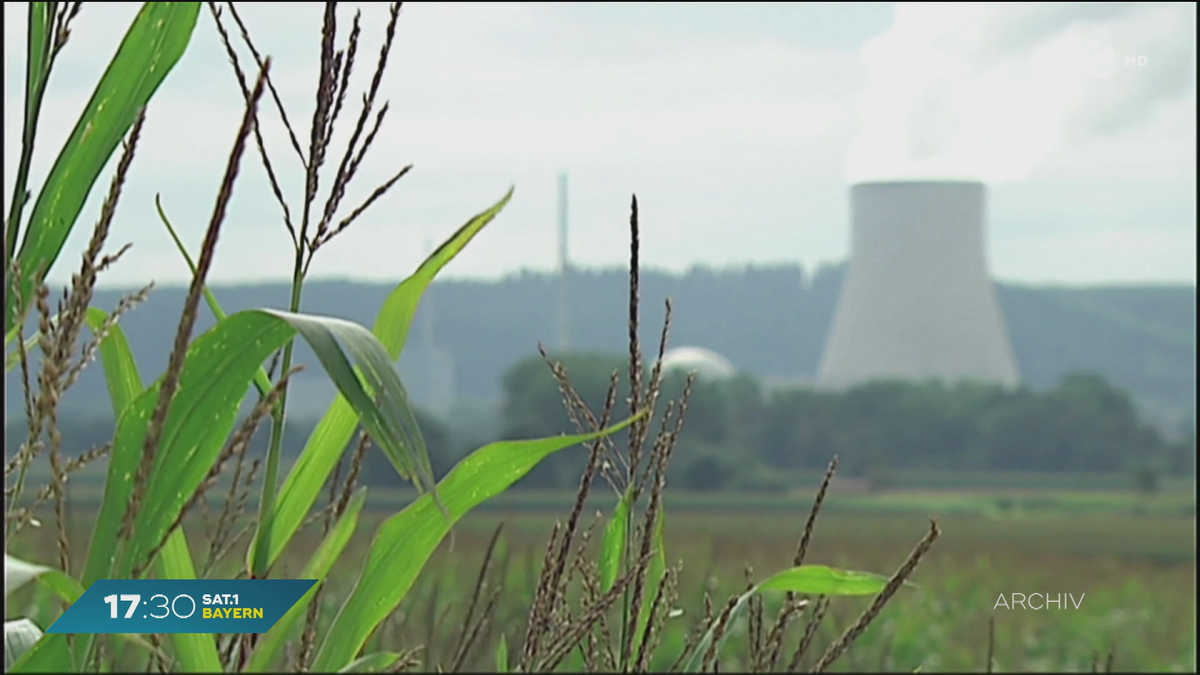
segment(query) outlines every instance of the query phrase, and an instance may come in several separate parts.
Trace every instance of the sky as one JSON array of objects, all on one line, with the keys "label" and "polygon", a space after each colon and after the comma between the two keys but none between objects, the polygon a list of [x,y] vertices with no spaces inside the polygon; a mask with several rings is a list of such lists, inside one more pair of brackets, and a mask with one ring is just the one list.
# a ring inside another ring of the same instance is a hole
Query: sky
[{"label": "sky", "polygon": [[[988,255],[993,276],[1006,282],[1071,284],[1196,283],[1196,9],[1192,3],[1018,3],[990,4],[784,3],[405,3],[381,93],[391,110],[342,208],[346,214],[388,176],[409,163],[414,168],[347,232],[316,254],[313,277],[398,281],[415,269],[426,251],[515,186],[511,204],[442,274],[451,277],[493,278],[525,269],[553,270],[557,259],[557,182],[560,171],[569,175],[570,255],[573,265],[610,268],[627,265],[629,195],[639,196],[643,266],[667,270],[797,262],[809,268],[846,259],[850,245],[848,181],[915,178],[969,178],[989,183]],[[241,94],[206,6],[185,55],[153,99],[109,243],[134,246],[100,282],[109,287],[187,282],[187,269],[155,212],[156,193],[192,252],[198,250],[242,112]],[[85,3],[49,83],[30,177],[35,194],[138,8],[134,3]],[[291,243],[255,153],[248,151],[209,278],[219,282],[282,280],[291,275]],[[321,4],[237,4],[259,49],[273,58],[272,76],[300,136],[307,138],[319,52]],[[5,209],[19,157],[24,59],[25,5],[5,2]],[[363,12],[361,53],[344,118],[352,119],[369,80],[387,20],[383,3],[339,4],[339,45],[357,8]],[[293,205],[299,203],[304,178],[272,104],[261,115],[267,146]],[[76,267],[115,165],[115,158],[99,181],[50,279],[64,281]],[[347,123],[333,139],[336,157],[350,135]]]}]

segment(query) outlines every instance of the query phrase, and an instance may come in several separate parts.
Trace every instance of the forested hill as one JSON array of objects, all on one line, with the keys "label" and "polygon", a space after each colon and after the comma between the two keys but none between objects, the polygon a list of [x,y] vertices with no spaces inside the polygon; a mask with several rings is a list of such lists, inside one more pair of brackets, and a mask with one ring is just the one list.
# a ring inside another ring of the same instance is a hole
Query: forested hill
[{"label": "forested hill", "polygon": [[[1033,387],[1048,387],[1068,371],[1091,370],[1133,393],[1143,406],[1180,412],[1194,410],[1196,366],[1196,291],[1194,286],[1136,286],[1072,288],[999,285],[999,296],[1023,378]],[[680,276],[646,271],[642,276],[642,322],[647,352],[658,343],[665,297],[674,300],[671,345],[698,345],[722,353],[743,371],[777,381],[809,380],[814,376],[832,317],[844,267],[826,267],[809,276],[793,265],[724,270],[697,269]],[[519,359],[535,354],[539,340],[553,351],[558,341],[559,279],[551,274],[521,273],[496,281],[445,280],[431,287],[413,325],[409,345],[419,343],[425,334],[423,324],[432,318],[434,341],[454,354],[455,393],[459,400],[491,400],[499,395],[501,375]],[[617,270],[572,272],[569,283],[571,348],[576,351],[623,352],[627,333],[627,271]],[[146,380],[163,372],[186,289],[179,287],[154,288],[148,301],[122,320]],[[391,286],[345,281],[316,281],[305,286],[303,311],[343,317],[371,326]],[[227,312],[254,307],[285,307],[289,291],[283,283],[213,288]],[[105,398],[100,368],[92,368],[64,401],[69,413],[102,414]],[[304,394],[290,397],[298,412],[321,412],[328,403],[328,391],[315,373],[301,373]],[[93,306],[109,309],[117,305],[119,291],[99,291]],[[204,309],[198,331],[211,327],[211,316]],[[21,398],[9,395],[9,412],[15,411]],[[301,350],[301,362],[312,362],[306,350]],[[18,384],[10,372],[8,386]]]}]

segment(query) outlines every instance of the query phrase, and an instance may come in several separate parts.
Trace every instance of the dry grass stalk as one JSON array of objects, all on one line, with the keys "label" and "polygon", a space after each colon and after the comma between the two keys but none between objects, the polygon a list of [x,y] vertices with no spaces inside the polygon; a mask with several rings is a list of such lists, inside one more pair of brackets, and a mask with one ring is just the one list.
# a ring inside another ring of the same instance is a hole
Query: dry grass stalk
[{"label": "dry grass stalk", "polygon": [[[766,672],[774,667],[780,655],[783,636],[791,620],[795,618],[807,603],[792,592],[787,592],[785,603],[766,638],[766,651],[755,655],[751,662],[756,672]],[[800,567],[805,560],[819,514],[838,466],[839,458],[835,455],[828,466],[818,490],[806,521],[804,529],[792,562],[793,567]]]},{"label": "dry grass stalk", "polygon": [[696,649],[704,635],[715,620],[711,597],[706,591],[703,597],[703,614],[693,627],[687,638],[683,649],[675,661],[668,670],[672,672],[677,672],[683,663]]},{"label": "dry grass stalk", "polygon": [[806,626],[802,637],[789,662],[786,672],[797,672],[800,661],[806,653],[816,635],[817,630],[825,616],[831,603],[829,598],[825,596],[818,596],[813,612]]},{"label": "dry grass stalk", "polygon": [[[635,572],[632,571],[618,578],[611,589],[594,603],[585,606],[579,618],[573,621],[566,622],[551,636],[546,649],[546,656],[539,661],[533,671],[546,672],[554,669],[570,650],[574,649],[599,621],[600,616],[607,612],[623,594],[626,588],[635,577]],[[650,561],[648,557],[637,562],[635,569],[643,567]]]},{"label": "dry grass stalk", "polygon": [[559,564],[556,554],[557,549],[555,545],[559,538],[562,528],[561,522],[555,521],[545,552],[527,628],[521,662],[521,669],[527,671],[539,653],[540,641],[551,628],[550,611],[552,590],[557,587],[550,584],[555,577],[554,565]]},{"label": "dry grass stalk", "polygon": [[[254,129],[255,140],[261,162],[267,174],[273,195],[281,208],[285,226],[291,236],[293,245],[297,250],[300,248],[288,203],[284,195],[269,155],[266,151],[261,131],[261,126],[256,118]],[[251,92],[240,64],[237,54],[221,19],[221,11],[212,1],[208,5],[220,37],[245,100],[250,101]],[[300,158],[301,164],[307,166],[295,135],[272,81],[268,78],[267,83],[293,145]],[[228,4],[231,13],[243,32],[243,37],[253,54],[260,70],[264,62],[255,48],[232,2]]]},{"label": "dry grass stalk", "polygon": [[728,600],[719,615],[712,624],[713,635],[701,662],[700,671],[705,672],[715,667],[719,647],[730,626],[732,614],[738,603],[738,596],[735,595]]},{"label": "dry grass stalk", "polygon": [[666,570],[660,580],[650,607],[648,618],[638,645],[637,655],[632,668],[635,672],[649,672],[651,658],[661,642],[661,637],[665,623],[677,598],[677,583],[682,565]]},{"label": "dry grass stalk", "polygon": [[918,543],[905,561],[889,580],[887,584],[854,624],[846,630],[838,640],[829,646],[814,668],[814,672],[822,672],[830,665],[863,633],[901,586],[909,577],[941,533],[936,521],[931,519],[929,532]]},{"label": "dry grass stalk", "polygon": [[[93,331],[92,338],[84,345],[80,358],[67,374],[64,384],[64,389],[68,389],[76,383],[84,368],[93,361],[101,345],[108,337],[123,315],[135,308],[147,299],[148,295],[154,284],[151,282],[136,292],[124,295],[119,301],[117,307],[109,313],[101,327]],[[127,250],[128,246],[121,248],[121,252]],[[106,256],[104,260],[109,260],[112,256]]]},{"label": "dry grass stalk", "polygon": [[161,386],[159,400],[149,423],[141,461],[137,470],[132,498],[123,523],[123,537],[130,540],[134,534],[134,524],[139,513],[167,418],[168,410],[177,390],[192,330],[196,320],[201,293],[214,258],[216,244],[240,165],[247,137],[254,126],[255,112],[262,94],[270,63],[268,59],[260,72],[244,113],[218,194],[213,214],[202,245],[196,271],[186,298],[170,359]]},{"label": "dry grass stalk", "polygon": [[[17,508],[8,524],[10,533],[14,534],[31,522],[38,507],[54,496],[55,490],[54,484],[50,483],[40,487],[30,507]],[[111,451],[112,443],[111,442],[95,447],[76,457],[68,459],[63,472],[68,475],[82,468],[95,460],[105,456]],[[10,489],[15,491],[15,487]]]},{"label": "dry grass stalk", "polygon": [[993,614],[988,621],[988,640],[985,665],[985,673],[992,673],[994,669],[995,626],[995,618]]},{"label": "dry grass stalk", "polygon": [[[547,547],[519,665],[524,670],[535,664],[557,663],[566,652],[558,653],[568,643],[567,651],[579,647],[588,667],[631,669],[636,662],[648,662],[675,594],[670,573],[656,578],[650,607],[643,613],[650,559],[661,552],[654,551],[656,526],[662,510],[662,495],[666,482],[666,469],[679,433],[694,378],[689,379],[679,406],[669,401],[661,430],[650,448],[647,462],[645,448],[662,381],[662,359],[669,333],[671,306],[669,302],[656,362],[647,387],[644,382],[638,321],[639,289],[639,243],[636,196],[631,202],[631,260],[629,309],[630,403],[634,415],[647,408],[650,412],[631,428],[627,453],[619,453],[609,437],[591,443],[588,463],[565,527],[557,522]],[[620,595],[624,600],[619,644],[614,647],[605,612],[595,608],[609,603],[610,593],[601,593],[596,565],[584,558],[588,533],[571,561],[570,554],[579,519],[596,473],[602,474],[620,496],[632,489],[634,508],[643,489],[650,487],[648,502],[635,529],[632,508]],[[576,390],[565,367],[549,357],[542,345],[539,349],[559,387],[566,411],[573,425],[583,434],[606,427],[615,408],[619,375],[613,374],[602,414],[598,419]],[[571,621],[566,604],[571,582],[578,579],[582,585],[582,601],[585,606],[578,618]],[[681,413],[672,418],[673,409]]]},{"label": "dry grass stalk", "polygon": [[[565,366],[548,355],[543,345],[539,343],[537,348],[558,384],[569,419],[580,434],[593,433],[605,427],[611,419],[611,414],[615,406],[619,375],[615,371],[611,379],[602,416],[598,419],[576,389]],[[624,478],[614,472],[614,465],[624,463],[624,459],[616,450],[611,438],[605,436],[589,443],[593,457],[598,452],[604,453],[598,466],[601,473],[619,495],[622,491]]]},{"label": "dry grass stalk", "polygon": [[459,672],[483,626],[489,620],[490,614],[494,609],[496,594],[500,589],[494,589],[480,616],[475,616],[481,596],[487,588],[489,574],[492,568],[496,547],[505,524],[501,522],[493,532],[485,552],[485,556],[474,586],[458,643],[455,647],[450,672]]}]

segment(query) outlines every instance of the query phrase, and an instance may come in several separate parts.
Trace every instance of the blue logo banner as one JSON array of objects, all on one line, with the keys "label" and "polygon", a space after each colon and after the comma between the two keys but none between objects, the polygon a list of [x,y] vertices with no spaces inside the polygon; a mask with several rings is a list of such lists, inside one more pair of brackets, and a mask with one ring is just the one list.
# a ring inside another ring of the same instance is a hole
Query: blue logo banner
[{"label": "blue logo banner", "polygon": [[316,580],[247,579],[237,580],[202,579],[198,580],[162,580],[154,579],[120,580],[98,580],[47,629],[47,633],[94,634],[112,633],[158,634],[177,633],[266,633],[315,584]]}]

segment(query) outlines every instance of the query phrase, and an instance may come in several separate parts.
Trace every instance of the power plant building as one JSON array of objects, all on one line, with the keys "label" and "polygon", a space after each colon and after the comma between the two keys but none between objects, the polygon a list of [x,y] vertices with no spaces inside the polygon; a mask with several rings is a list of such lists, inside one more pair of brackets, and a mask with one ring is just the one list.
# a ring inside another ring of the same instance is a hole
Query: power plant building
[{"label": "power plant building", "polygon": [[1019,382],[1019,374],[1005,324],[987,269],[985,235],[986,189],[982,183],[967,181],[866,182],[851,186],[851,257],[818,373],[818,386],[838,389],[878,379],[924,380],[932,378],[946,381],[973,380],[1013,386]]}]

